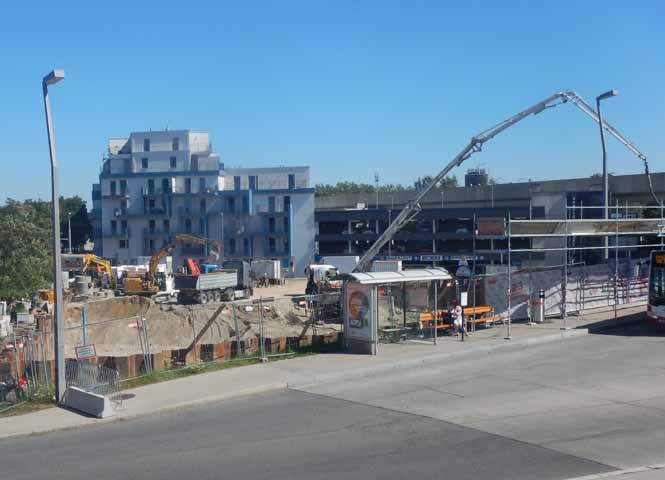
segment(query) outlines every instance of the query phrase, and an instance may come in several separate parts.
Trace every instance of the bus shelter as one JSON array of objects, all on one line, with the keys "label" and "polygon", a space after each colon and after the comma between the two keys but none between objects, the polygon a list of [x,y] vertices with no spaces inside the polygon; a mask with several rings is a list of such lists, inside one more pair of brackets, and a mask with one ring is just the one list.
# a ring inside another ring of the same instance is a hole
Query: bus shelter
[{"label": "bus shelter", "polygon": [[446,304],[455,298],[454,278],[445,268],[416,269],[393,272],[360,272],[341,275],[335,278],[343,280],[343,310],[345,341],[347,349],[355,353],[376,355],[377,345],[382,341],[401,341],[424,338],[420,320],[423,312],[438,312],[440,303]]}]

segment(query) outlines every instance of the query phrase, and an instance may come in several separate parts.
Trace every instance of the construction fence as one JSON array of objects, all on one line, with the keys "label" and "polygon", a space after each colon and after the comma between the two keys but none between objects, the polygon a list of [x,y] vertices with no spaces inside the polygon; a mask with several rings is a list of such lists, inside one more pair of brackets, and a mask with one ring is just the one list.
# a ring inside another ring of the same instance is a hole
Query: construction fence
[{"label": "construction fence", "polygon": [[544,316],[549,317],[579,314],[592,309],[646,304],[648,291],[648,266],[634,261],[621,261],[617,265],[613,263],[598,265],[573,265],[520,270],[514,268],[509,274],[507,267],[502,271],[474,276],[468,290],[468,298],[471,305],[490,305],[495,315],[506,322],[510,314],[511,320],[531,320],[533,316],[532,306],[539,302],[541,290],[544,295]]},{"label": "construction fence", "polygon": [[[309,296],[298,296],[283,298],[267,298],[201,305],[152,304],[138,315],[99,319],[94,314],[82,315],[77,320],[78,311],[68,314],[65,337],[66,376],[68,385],[113,397],[122,389],[137,383],[137,379],[167,371],[175,372],[190,368],[215,368],[216,363],[231,366],[236,362],[261,361],[313,351],[331,351],[343,347],[340,293]],[[0,411],[24,400],[52,396],[55,374],[53,333],[25,331],[0,340],[4,346],[4,354],[0,359],[0,380],[4,380],[4,387],[0,383]],[[115,311],[113,305],[127,299],[111,299],[109,304],[96,308],[88,303],[88,312]],[[26,383],[18,389],[19,379]]]}]

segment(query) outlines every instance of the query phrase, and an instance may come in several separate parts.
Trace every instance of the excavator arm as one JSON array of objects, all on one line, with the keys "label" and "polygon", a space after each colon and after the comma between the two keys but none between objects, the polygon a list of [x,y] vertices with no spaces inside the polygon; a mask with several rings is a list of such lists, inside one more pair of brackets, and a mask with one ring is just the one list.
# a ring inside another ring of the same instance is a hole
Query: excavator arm
[{"label": "excavator arm", "polygon": [[[414,197],[397,216],[362,257],[353,272],[362,272],[366,271],[373,258],[378,254],[383,246],[390,241],[401,228],[415,217],[421,210],[420,201],[455,168],[459,166],[472,155],[482,151],[483,144],[530,115],[535,115],[547,109],[569,102],[573,104],[584,113],[598,123],[600,122],[597,112],[579,96],[574,92],[557,92],[532,106],[512,116],[490,128],[472,137],[470,141],[436,176],[426,187],[418,191]],[[649,183],[651,194],[659,205],[661,204],[654,193],[651,181],[646,157],[630,142],[613,127],[603,120],[603,126],[606,131],[617,139],[634,154],[644,162],[645,170]]]}]

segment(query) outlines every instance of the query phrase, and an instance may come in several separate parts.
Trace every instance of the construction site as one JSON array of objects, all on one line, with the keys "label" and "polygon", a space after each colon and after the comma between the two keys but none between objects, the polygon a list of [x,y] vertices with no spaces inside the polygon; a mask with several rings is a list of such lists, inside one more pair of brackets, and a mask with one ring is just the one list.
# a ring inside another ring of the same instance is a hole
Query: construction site
[{"label": "construction site", "polygon": [[[235,243],[184,232],[167,236],[161,248],[151,249],[151,255],[125,265],[93,254],[61,255],[54,288],[44,291],[9,323],[6,304],[3,309],[4,344],[0,357],[1,373],[48,385],[57,373],[56,362],[92,365],[113,372],[123,381],[156,371],[237,359],[266,359],[305,351],[348,348],[358,339],[362,353],[377,353],[378,343],[435,343],[439,336],[473,334],[477,329],[507,326],[506,339],[511,339],[511,322],[542,323],[553,317],[564,319],[592,309],[644,305],[649,297],[651,251],[662,247],[663,209],[653,186],[646,157],[575,92],[559,92],[478,134],[424,187],[413,192],[393,218],[392,208],[385,224],[376,216],[330,237],[342,236],[345,255],[331,254],[299,271],[277,259],[254,259],[226,253],[227,244],[235,251]],[[532,204],[528,205],[528,216],[507,214],[506,218],[477,216],[475,210],[468,225],[454,224],[452,233],[438,231],[436,221],[431,219],[431,251],[418,257],[416,266],[392,256],[391,249],[425,237],[411,226],[446,176],[498,135],[525,118],[562,104],[573,104],[645,164],[644,180],[651,196],[660,205],[658,217],[644,215],[654,209],[643,206],[615,206],[613,216],[593,214],[595,206],[564,202],[560,219],[532,218]],[[451,241],[469,237],[471,248],[460,246],[448,256],[437,255],[437,241]],[[61,328],[65,358],[57,359],[54,334]],[[589,262],[588,251],[599,252],[600,262]],[[62,322],[53,322],[63,298]],[[495,255],[490,263],[481,261],[484,255]],[[485,245],[480,256],[476,245]]]}]

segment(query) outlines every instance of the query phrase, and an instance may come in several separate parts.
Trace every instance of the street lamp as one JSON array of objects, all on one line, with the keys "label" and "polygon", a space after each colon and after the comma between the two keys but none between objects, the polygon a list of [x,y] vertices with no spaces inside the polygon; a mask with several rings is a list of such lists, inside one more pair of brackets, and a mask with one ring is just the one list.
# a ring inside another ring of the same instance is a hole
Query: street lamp
[{"label": "street lamp", "polygon": [[440,193],[441,197],[441,208],[444,208],[444,193],[443,189]]},{"label": "street lamp", "polygon": [[55,390],[57,404],[63,404],[66,387],[65,368],[64,335],[64,322],[62,298],[62,280],[59,211],[59,200],[57,176],[57,161],[52,123],[50,104],[48,96],[48,87],[65,78],[64,70],[52,70],[42,79],[42,87],[51,165],[52,212],[53,232],[54,318],[55,368],[56,379]]},{"label": "street lamp", "polygon": [[69,254],[72,254],[72,248],[71,229],[71,212],[68,212],[68,246]]},{"label": "street lamp", "polygon": [[[602,150],[602,170],[603,192],[603,203],[604,219],[608,219],[609,188],[608,187],[607,162],[607,158],[604,134],[604,127],[600,105],[601,101],[618,95],[618,90],[610,90],[596,97],[596,101]],[[604,241],[605,242],[604,257],[607,261],[609,257],[609,240],[606,235]]]}]

